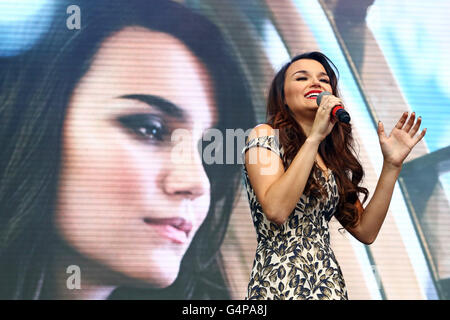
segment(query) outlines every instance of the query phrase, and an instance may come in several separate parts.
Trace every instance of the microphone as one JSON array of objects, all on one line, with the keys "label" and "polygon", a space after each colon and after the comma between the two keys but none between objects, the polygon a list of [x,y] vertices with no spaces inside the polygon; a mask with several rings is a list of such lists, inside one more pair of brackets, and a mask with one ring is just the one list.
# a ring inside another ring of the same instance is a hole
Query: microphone
[{"label": "microphone", "polygon": [[[335,117],[341,122],[345,123],[349,123],[350,121],[350,116],[348,112],[340,105],[335,105],[337,106],[334,106],[331,112],[331,115]],[[331,93],[327,91],[322,91],[318,96],[316,100],[317,105],[320,106],[321,101],[324,95],[331,95]]]}]

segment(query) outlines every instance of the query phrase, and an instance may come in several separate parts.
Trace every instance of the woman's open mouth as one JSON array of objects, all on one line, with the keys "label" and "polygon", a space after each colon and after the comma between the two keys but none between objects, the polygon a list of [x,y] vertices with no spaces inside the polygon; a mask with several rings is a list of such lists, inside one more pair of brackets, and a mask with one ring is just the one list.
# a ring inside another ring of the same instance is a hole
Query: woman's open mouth
[{"label": "woman's open mouth", "polygon": [[323,91],[317,90],[312,90],[310,91],[304,96],[308,99],[317,99],[318,95]]}]

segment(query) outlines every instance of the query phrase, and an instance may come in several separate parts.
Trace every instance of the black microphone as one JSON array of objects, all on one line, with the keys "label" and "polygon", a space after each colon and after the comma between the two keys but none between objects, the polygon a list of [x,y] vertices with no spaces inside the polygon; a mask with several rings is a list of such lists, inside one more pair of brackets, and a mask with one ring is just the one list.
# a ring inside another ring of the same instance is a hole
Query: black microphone
[{"label": "black microphone", "polygon": [[[331,115],[335,117],[341,122],[345,123],[349,123],[350,121],[350,116],[348,112],[340,105],[335,105],[337,106],[334,106],[331,112]],[[318,96],[316,100],[317,105],[320,106],[321,101],[323,96],[327,95],[331,95],[331,93],[327,91],[322,91]]]}]

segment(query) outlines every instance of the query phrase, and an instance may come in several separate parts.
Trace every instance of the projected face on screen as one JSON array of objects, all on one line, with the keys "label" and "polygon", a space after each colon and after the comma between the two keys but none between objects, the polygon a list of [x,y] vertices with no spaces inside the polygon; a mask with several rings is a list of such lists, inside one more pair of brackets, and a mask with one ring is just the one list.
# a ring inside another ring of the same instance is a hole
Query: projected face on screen
[{"label": "projected face on screen", "polygon": [[[70,100],[63,128],[63,155],[58,197],[58,206],[54,216],[56,230],[69,249],[63,253],[69,257],[81,256],[85,272],[83,282],[90,276],[113,281],[113,274],[126,284],[133,280],[154,287],[166,287],[174,281],[179,271],[181,261],[197,231],[207,215],[210,202],[210,183],[202,165],[197,143],[206,129],[213,127],[217,120],[217,112],[208,71],[198,59],[182,42],[168,34],[149,30],[141,27],[126,27],[105,40],[94,57],[90,68],[75,89]],[[192,135],[187,150],[191,150],[190,161],[172,161],[174,143],[170,139],[174,129],[187,129]]]}]

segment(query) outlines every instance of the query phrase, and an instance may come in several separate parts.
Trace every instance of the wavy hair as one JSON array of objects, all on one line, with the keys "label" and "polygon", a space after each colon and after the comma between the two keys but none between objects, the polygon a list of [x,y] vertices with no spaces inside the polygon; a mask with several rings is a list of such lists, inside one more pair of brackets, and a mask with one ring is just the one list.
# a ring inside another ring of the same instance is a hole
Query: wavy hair
[{"label": "wavy hair", "polygon": [[[364,203],[367,199],[369,190],[359,185],[364,175],[364,171],[356,155],[351,125],[338,121],[329,135],[320,143],[318,152],[335,176],[340,198],[335,216],[340,222],[344,228],[348,226],[354,227],[359,223],[360,213],[355,205],[360,193],[364,194]],[[286,72],[291,64],[301,59],[310,59],[315,60],[322,64],[329,76],[333,94],[339,98],[337,69],[330,59],[320,52],[307,52],[294,57],[277,72],[270,86],[267,103],[266,123],[279,130],[279,137],[280,143],[284,150],[283,162],[286,170],[307,138],[301,127],[294,118],[290,109],[285,103],[284,85]],[[323,187],[313,177],[314,170],[320,170],[315,162],[305,186],[305,194],[321,198],[325,195]]]}]

